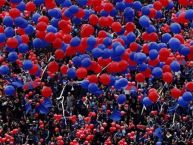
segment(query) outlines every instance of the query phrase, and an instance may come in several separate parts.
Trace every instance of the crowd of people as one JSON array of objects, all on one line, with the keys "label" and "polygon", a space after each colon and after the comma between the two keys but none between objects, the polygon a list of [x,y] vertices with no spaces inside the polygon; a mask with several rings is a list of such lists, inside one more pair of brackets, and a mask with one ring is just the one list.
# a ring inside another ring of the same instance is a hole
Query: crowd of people
[{"label": "crowd of people", "polygon": [[22,144],[37,145],[138,145],[193,145],[193,70],[193,0],[187,0],[70,0],[0,0],[0,102],[0,145],[18,145]]}]

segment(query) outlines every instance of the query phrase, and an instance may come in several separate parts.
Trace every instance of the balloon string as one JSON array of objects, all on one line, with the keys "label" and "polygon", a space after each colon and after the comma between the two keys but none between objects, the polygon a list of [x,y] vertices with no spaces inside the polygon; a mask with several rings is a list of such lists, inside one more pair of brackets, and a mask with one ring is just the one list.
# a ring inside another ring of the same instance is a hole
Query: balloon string
[{"label": "balloon string", "polygon": [[176,113],[174,113],[173,120],[173,125],[175,120],[176,114]]},{"label": "balloon string", "polygon": [[63,118],[64,116],[65,118],[65,114],[64,103],[64,96],[62,96],[66,86],[66,83],[63,88],[59,97],[60,98],[55,98],[58,100],[62,98],[62,101],[60,102],[62,105]]},{"label": "balloon string", "polygon": [[108,65],[103,68],[101,72],[97,74],[97,77],[99,77],[99,76],[102,72],[103,71],[112,63],[109,63]]},{"label": "balloon string", "polygon": [[141,116],[143,113],[145,109],[146,111],[146,107],[144,105],[141,112]]},{"label": "balloon string", "polygon": [[[48,66],[47,64],[43,71],[41,77],[41,81],[43,77],[46,70]],[[51,55],[48,61],[48,64],[50,62],[52,58],[55,58],[52,56]]]}]

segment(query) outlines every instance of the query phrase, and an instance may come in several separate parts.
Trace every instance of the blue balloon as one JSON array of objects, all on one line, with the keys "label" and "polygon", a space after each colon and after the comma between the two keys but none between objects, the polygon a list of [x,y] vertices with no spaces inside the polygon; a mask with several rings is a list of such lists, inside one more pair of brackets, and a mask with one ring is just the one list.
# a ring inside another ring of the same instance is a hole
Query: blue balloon
[{"label": "blue balloon", "polygon": [[171,70],[174,72],[178,72],[180,69],[180,63],[179,65],[178,61],[173,61],[170,65]]},{"label": "blue balloon", "polygon": [[99,89],[97,85],[98,84],[92,83],[91,82],[88,86],[88,91],[92,93],[94,93],[98,91],[99,91]]},{"label": "blue balloon", "polygon": [[168,43],[169,47],[174,51],[178,51],[178,50],[180,47],[181,43],[179,39],[175,38],[171,38]]},{"label": "blue balloon", "polygon": [[150,13],[150,10],[148,6],[143,6],[141,9],[143,15],[147,15],[147,17]]},{"label": "blue balloon", "polygon": [[3,24],[7,27],[13,27],[14,21],[13,23],[13,19],[9,16],[5,16],[3,20]]},{"label": "blue balloon", "polygon": [[192,100],[193,98],[192,93],[187,91],[188,92],[184,92],[182,96],[183,100],[187,101],[188,102]]},{"label": "blue balloon", "polygon": [[191,24],[191,28],[193,29],[193,21]]},{"label": "blue balloon", "polygon": [[162,11],[157,11],[155,18],[158,19],[163,18],[163,16]]},{"label": "blue balloon", "polygon": [[11,85],[7,85],[4,90],[4,91],[7,96],[11,96],[14,95],[15,91],[15,88]]},{"label": "blue balloon", "polygon": [[72,5],[72,4],[71,0],[65,0],[62,4],[63,7],[68,7]]},{"label": "blue balloon", "polygon": [[149,48],[150,50],[154,49],[158,50],[159,48],[158,44],[155,42],[150,42],[149,44]]},{"label": "blue balloon", "polygon": [[23,69],[26,70],[30,70],[33,66],[33,64],[31,60],[24,60],[23,63]]},{"label": "blue balloon", "polygon": [[76,77],[76,70],[73,68],[69,68],[67,72],[67,76],[72,79],[75,79]]},{"label": "blue balloon", "polygon": [[170,26],[171,33],[172,32],[176,34],[180,33],[181,32],[181,28],[180,24],[176,23],[172,23]]},{"label": "blue balloon", "polygon": [[14,37],[15,35],[15,30],[11,27],[6,27],[4,31],[5,34],[7,38]]},{"label": "blue balloon", "polygon": [[61,11],[59,9],[55,8],[53,9],[48,10],[48,15],[51,17],[58,18],[58,19],[62,17]]},{"label": "blue balloon", "polygon": [[34,4],[37,6],[41,6],[39,5],[44,4],[45,0],[34,0]]},{"label": "blue balloon", "polygon": [[84,89],[88,89],[89,81],[87,80],[83,80],[81,83],[81,87]]},{"label": "blue balloon", "polygon": [[33,41],[33,47],[36,48],[41,48],[43,44],[41,43],[43,43],[41,39],[37,38],[36,37]]},{"label": "blue balloon", "polygon": [[4,65],[3,65],[1,66],[0,67],[0,73],[1,75],[5,75],[9,74],[10,71],[8,66]]},{"label": "blue balloon", "polygon": [[148,97],[144,97],[142,101],[143,105],[147,107],[152,105],[152,102]]},{"label": "blue balloon", "polygon": [[185,13],[185,18],[191,21],[192,19],[193,21],[193,9],[188,9]]},{"label": "blue balloon", "polygon": [[90,47],[94,47],[95,46],[97,42],[95,37],[94,36],[90,36],[87,40],[87,45]]},{"label": "blue balloon", "polygon": [[111,50],[107,48],[103,50],[102,58],[104,58],[105,59],[110,57],[111,55]]},{"label": "blue balloon", "polygon": [[17,9],[18,9],[23,12],[24,10],[25,12],[26,7],[25,3],[23,1],[21,2],[17,5]]},{"label": "blue balloon", "polygon": [[130,17],[128,18],[133,18],[135,15],[135,13],[133,9],[129,7],[128,7],[124,9],[124,17],[126,18]]},{"label": "blue balloon", "polygon": [[95,48],[92,50],[92,54],[94,58],[98,58],[102,56],[103,54],[103,50],[102,50],[99,48]]},{"label": "blue balloon", "polygon": [[39,18],[41,15],[38,13],[34,13],[36,14],[33,14],[32,18],[33,22],[37,23]]},{"label": "blue balloon", "polygon": [[11,3],[13,3],[17,4],[21,2],[23,0],[10,0]]},{"label": "blue balloon", "polygon": [[166,8],[168,10],[170,10],[174,8],[174,4],[173,1],[169,1],[169,3]]},{"label": "blue balloon", "polygon": [[178,102],[178,104],[182,107],[187,107],[188,106],[188,102],[186,101],[181,97],[179,97]]},{"label": "blue balloon", "polygon": [[141,52],[137,52],[139,53],[135,53],[134,58],[135,61],[139,64],[141,64],[147,60],[145,59],[147,59],[145,54]]},{"label": "blue balloon", "polygon": [[25,29],[24,29],[26,34],[31,35],[35,32],[35,30],[33,26],[29,24]]},{"label": "blue balloon", "polygon": [[108,47],[109,46],[112,44],[112,39],[108,37],[107,37],[103,40],[103,44]]},{"label": "blue balloon", "polygon": [[19,52],[24,54],[28,52],[29,50],[29,46],[27,44],[23,43],[18,46],[18,50]]},{"label": "blue balloon", "polygon": [[73,15],[67,8],[64,13],[65,16],[69,18],[72,18],[73,16]]},{"label": "blue balloon", "polygon": [[159,67],[155,67],[154,69],[153,67],[152,74],[155,78],[159,78],[162,77],[162,73],[163,73],[161,68]]},{"label": "blue balloon", "polygon": [[138,11],[141,11],[142,5],[140,1],[135,1],[133,4],[133,8]]},{"label": "blue balloon", "polygon": [[88,0],[77,0],[77,3],[81,6],[85,6],[88,2]]},{"label": "blue balloon", "polygon": [[155,26],[151,25],[148,27],[146,27],[146,31],[147,33],[151,33],[156,32],[156,30]]},{"label": "blue balloon", "polygon": [[10,52],[8,55],[8,61],[11,62],[15,62],[18,58],[18,57],[17,53],[13,51],[14,52]]},{"label": "blue balloon", "polygon": [[118,80],[115,82],[115,88],[120,89],[121,89],[127,86],[128,84],[128,80],[126,78],[122,78]]},{"label": "blue balloon", "polygon": [[73,57],[72,61],[75,67],[80,67],[81,65],[81,58],[77,56]]},{"label": "blue balloon", "polygon": [[139,20],[139,24],[144,28],[149,27],[151,22],[149,18],[146,16],[144,15],[140,17]]},{"label": "blue balloon", "polygon": [[180,49],[180,54],[181,54],[185,56],[187,56],[190,52],[190,48],[185,46],[181,46],[183,47]]},{"label": "blue balloon", "polygon": [[6,41],[6,35],[4,33],[0,33],[0,43],[2,43]]},{"label": "blue balloon", "polygon": [[84,58],[81,62],[81,66],[86,68],[90,66],[91,65],[91,61],[90,58]]},{"label": "blue balloon", "polygon": [[124,104],[126,100],[126,96],[123,94],[122,94],[118,96],[117,101],[118,104]]},{"label": "blue balloon", "polygon": [[79,7],[76,5],[72,5],[69,7],[69,11],[73,14],[75,14],[79,11]]},{"label": "blue balloon", "polygon": [[79,37],[75,36],[77,37],[73,37],[70,42],[70,44],[72,47],[76,47],[80,45],[81,41]]},{"label": "blue balloon", "polygon": [[28,21],[26,20],[22,17],[18,17],[14,19],[14,24],[18,27],[22,28],[26,28],[28,25]]},{"label": "blue balloon", "polygon": [[110,16],[114,17],[115,16],[119,13],[118,12],[114,7],[113,9],[110,13]]},{"label": "blue balloon", "polygon": [[149,51],[149,58],[153,60],[157,58],[158,56],[158,51],[154,49],[153,49]]},{"label": "blue balloon", "polygon": [[121,45],[120,45],[116,47],[114,51],[116,57],[117,56],[122,56],[124,54],[125,50],[125,48]]},{"label": "blue balloon", "polygon": [[57,33],[58,29],[57,31],[57,28],[51,25],[48,25],[47,30],[47,32],[50,32]]},{"label": "blue balloon", "polygon": [[136,35],[132,32],[127,35],[127,39],[128,43],[131,43],[135,41],[136,39]]},{"label": "blue balloon", "polygon": [[124,10],[126,6],[124,2],[117,2],[116,5],[116,9],[120,11],[123,11]]},{"label": "blue balloon", "polygon": [[149,66],[145,63],[143,63],[139,65],[139,71],[141,71],[141,72],[146,70],[148,67]]},{"label": "blue balloon", "polygon": [[161,39],[163,43],[167,43],[172,37],[171,34],[167,33],[165,33],[163,34]]}]

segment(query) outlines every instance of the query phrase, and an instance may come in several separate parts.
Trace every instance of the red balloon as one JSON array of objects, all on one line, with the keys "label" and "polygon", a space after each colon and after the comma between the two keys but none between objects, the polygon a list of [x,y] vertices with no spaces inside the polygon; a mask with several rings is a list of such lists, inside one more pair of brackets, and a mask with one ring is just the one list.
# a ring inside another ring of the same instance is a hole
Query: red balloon
[{"label": "red balloon", "polygon": [[89,16],[89,23],[92,25],[96,25],[98,22],[98,16],[94,14],[93,14]]},{"label": "red balloon", "polygon": [[166,61],[168,58],[170,54],[170,51],[166,48],[162,48],[159,52],[159,57],[160,61]]},{"label": "red balloon", "polygon": [[119,72],[122,72],[126,70],[128,66],[128,62],[124,60],[122,60],[118,63],[119,69],[118,68]]},{"label": "red balloon", "polygon": [[52,43],[55,39],[56,38],[54,33],[52,32],[50,32],[45,35],[45,40],[50,43]]},{"label": "red balloon", "polygon": [[169,0],[160,0],[160,1],[164,7],[168,6],[169,2]]},{"label": "red balloon", "polygon": [[104,74],[100,75],[99,79],[100,83],[102,83],[104,85],[109,85],[110,81],[110,76],[107,74]]},{"label": "red balloon", "polygon": [[60,70],[62,74],[67,74],[68,67],[66,65],[62,65],[60,69]]},{"label": "red balloon", "polygon": [[153,5],[155,9],[159,11],[160,10],[162,9],[162,3],[159,1],[155,1]]},{"label": "red balloon", "polygon": [[164,73],[167,72],[171,72],[171,69],[169,65],[164,65],[162,69]]},{"label": "red balloon", "polygon": [[136,42],[132,42],[130,45],[130,50],[134,52],[137,51],[138,47],[138,44]]},{"label": "red balloon", "polygon": [[27,44],[28,42],[29,44],[30,39],[29,41],[29,36],[25,34],[23,35],[21,35],[22,42]]},{"label": "red balloon", "polygon": [[113,22],[111,26],[113,31],[118,33],[119,32],[122,30],[122,27],[120,23],[118,22]]},{"label": "red balloon", "polygon": [[107,36],[107,32],[103,30],[102,30],[98,32],[98,37],[101,38],[105,38]]},{"label": "red balloon", "polygon": [[117,62],[111,62],[111,64],[107,67],[107,71],[110,73],[114,73],[119,72],[119,63]]},{"label": "red balloon", "polygon": [[55,61],[53,61],[49,63],[48,66],[48,71],[51,71],[49,72],[54,73],[58,71],[59,67],[58,63]]},{"label": "red balloon", "polygon": [[181,90],[177,88],[174,88],[170,90],[171,95],[174,99],[178,99],[182,94]]},{"label": "red balloon", "polygon": [[84,9],[80,8],[79,9],[78,13],[75,14],[76,17],[80,19],[84,17],[85,15]]},{"label": "red balloon", "polygon": [[27,11],[34,12],[36,8],[36,6],[33,2],[30,2],[26,3],[26,9]]},{"label": "red balloon", "polygon": [[31,75],[35,75],[38,71],[39,70],[39,66],[36,64],[32,65],[34,66],[29,70],[29,72]]},{"label": "red balloon", "polygon": [[16,8],[13,8],[9,10],[9,14],[13,19],[17,17],[19,17],[21,12]]},{"label": "red balloon", "polygon": [[65,52],[61,49],[57,49],[55,52],[55,58],[58,59],[63,59],[65,56]]},{"label": "red balloon", "polygon": [[17,48],[19,43],[18,44],[18,40],[15,38],[8,38],[6,43],[9,48]]},{"label": "red balloon", "polygon": [[178,3],[183,6],[188,6],[189,4],[189,0],[178,0]]},{"label": "red balloon", "polygon": [[142,73],[138,73],[137,75],[136,73],[135,80],[138,82],[144,82],[145,81],[145,77]]},{"label": "red balloon", "polygon": [[87,76],[88,81],[91,83],[98,83],[98,77],[97,76],[93,74],[94,75],[91,75]]},{"label": "red balloon", "polygon": [[94,29],[93,26],[92,26],[89,24],[83,24],[81,28],[81,37],[88,37],[94,33]]},{"label": "red balloon", "polygon": [[0,3],[0,7],[1,7],[5,4],[6,0],[1,0]]},{"label": "red balloon", "polygon": [[168,72],[165,72],[163,75],[163,81],[168,82],[166,83],[171,83],[173,81],[173,77],[172,73]]},{"label": "red balloon", "polygon": [[151,18],[155,18],[157,14],[157,11],[153,8],[151,8],[150,11],[149,17]]},{"label": "red balloon", "polygon": [[86,78],[87,74],[87,70],[85,68],[81,67],[82,68],[78,68],[76,72],[76,76],[80,79],[82,79]]},{"label": "red balloon", "polygon": [[52,42],[54,43],[52,43],[54,48],[58,49],[62,47],[62,39],[58,38],[57,38]]},{"label": "red balloon", "polygon": [[55,0],[45,0],[45,5],[47,9],[52,9],[56,7],[57,6],[55,2]]},{"label": "red balloon", "polygon": [[125,26],[126,29],[128,33],[131,32],[133,32],[134,31],[136,27],[134,23],[130,22],[128,22]]},{"label": "red balloon", "polygon": [[40,31],[45,31],[47,28],[47,24],[44,22],[40,22],[36,25],[36,29]]},{"label": "red balloon", "polygon": [[188,82],[186,85],[186,86],[189,91],[193,91],[193,82]]},{"label": "red balloon", "polygon": [[113,9],[113,4],[111,3],[105,3],[104,6],[104,10],[107,12],[111,12]]},{"label": "red balloon", "polygon": [[150,92],[148,96],[151,101],[155,103],[155,101],[156,103],[159,97],[158,93],[156,92]]},{"label": "red balloon", "polygon": [[41,91],[41,95],[44,97],[50,97],[52,94],[52,89],[50,87],[44,86],[42,90]]}]

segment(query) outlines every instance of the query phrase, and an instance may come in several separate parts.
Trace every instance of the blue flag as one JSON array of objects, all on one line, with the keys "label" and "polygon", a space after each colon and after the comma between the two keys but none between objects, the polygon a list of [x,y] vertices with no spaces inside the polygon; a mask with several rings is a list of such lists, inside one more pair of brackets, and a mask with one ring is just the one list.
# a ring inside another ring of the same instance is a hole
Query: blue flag
[{"label": "blue flag", "polygon": [[32,109],[31,102],[30,104],[29,102],[25,104],[25,108],[26,114],[30,113],[28,112]]},{"label": "blue flag", "polygon": [[163,128],[159,127],[157,128],[156,128],[153,134],[155,136],[159,138],[159,140],[162,140],[162,129]]},{"label": "blue flag", "polygon": [[112,119],[114,121],[120,121],[121,119],[121,115],[120,111],[117,110],[113,111],[114,112],[110,115],[110,119]]}]

